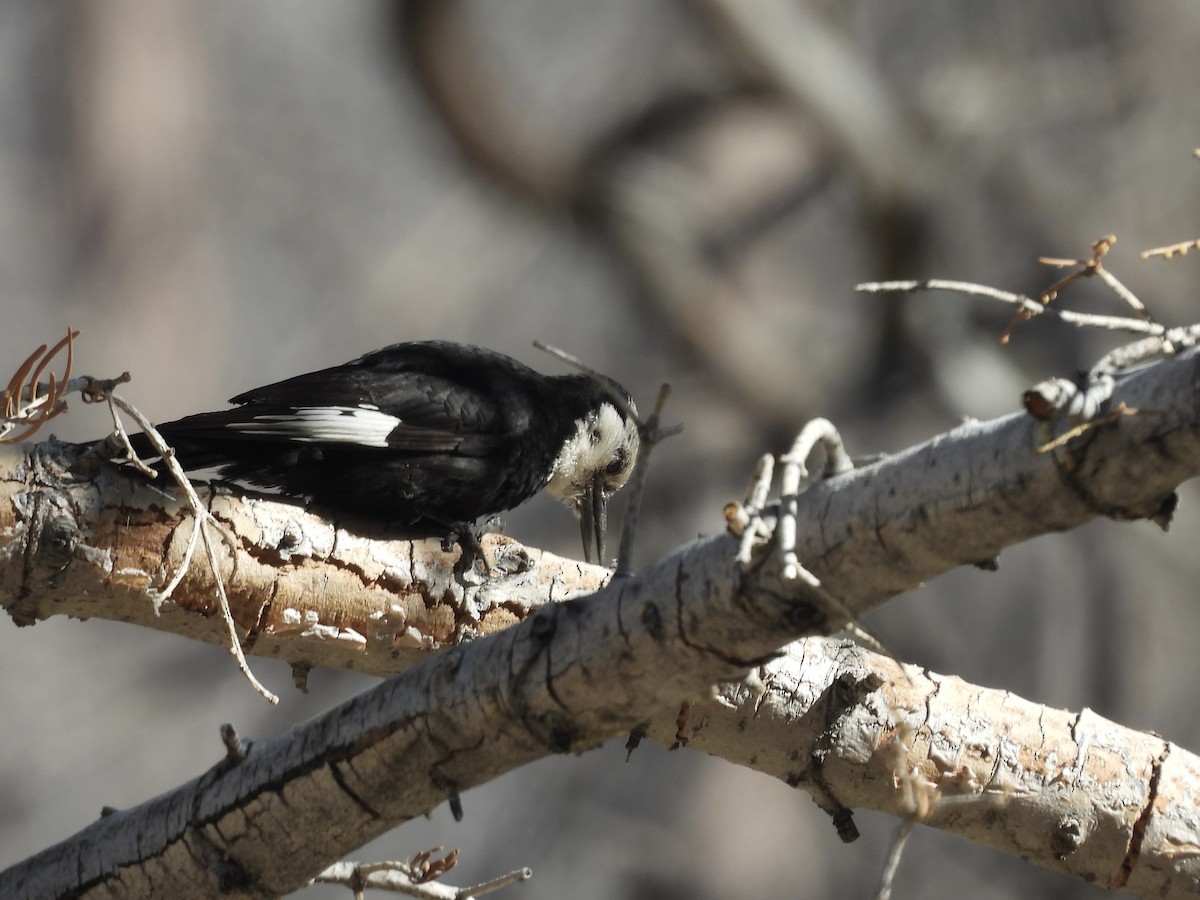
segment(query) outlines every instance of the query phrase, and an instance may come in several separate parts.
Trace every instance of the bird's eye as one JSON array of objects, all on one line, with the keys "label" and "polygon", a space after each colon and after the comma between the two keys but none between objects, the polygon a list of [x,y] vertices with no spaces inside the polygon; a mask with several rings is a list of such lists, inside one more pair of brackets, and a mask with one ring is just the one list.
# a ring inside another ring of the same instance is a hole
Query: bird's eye
[{"label": "bird's eye", "polygon": [[611,476],[615,476],[620,474],[624,471],[626,463],[626,455],[623,449],[613,455],[613,457],[605,468],[605,474]]}]

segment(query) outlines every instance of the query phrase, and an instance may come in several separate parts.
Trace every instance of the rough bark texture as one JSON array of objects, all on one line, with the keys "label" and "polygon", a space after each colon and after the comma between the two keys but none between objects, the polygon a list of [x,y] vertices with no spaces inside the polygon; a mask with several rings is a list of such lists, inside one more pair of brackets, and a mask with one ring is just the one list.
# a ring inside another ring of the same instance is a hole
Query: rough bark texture
[{"label": "rough bark texture", "polygon": [[759,670],[757,682],[724,685],[715,698],[693,705],[673,728],[669,714],[654,718],[648,737],[661,743],[676,742],[743,764],[805,790],[838,821],[847,822],[850,808],[876,809],[946,830],[1061,873],[1144,897],[1189,896],[1200,883],[1200,822],[1194,795],[1200,783],[1200,757],[1158,736],[1125,728],[1086,709],[1075,712],[1046,708],[1010,694],[893,662],[848,642],[813,637],[792,644],[786,655]]},{"label": "rough bark texture", "polygon": [[[386,540],[376,528],[362,532],[338,527],[297,506],[200,489],[211,513],[226,526],[231,543],[216,541],[224,563],[222,574],[247,653],[283,658],[299,666],[329,666],[389,675],[406,669],[435,650],[508,627],[528,615],[527,604],[569,599],[593,593],[608,580],[609,570],[558,558],[493,534],[483,539],[493,574],[454,573],[458,550],[445,554],[437,541]],[[156,615],[156,595],[180,566],[194,524],[189,509],[162,491],[171,489],[65,446],[50,443],[0,449],[0,528],[3,534],[3,604],[18,624],[30,624],[53,615],[94,616],[130,622],[219,644],[230,642],[217,611],[213,577],[202,551],[197,553],[186,577]]]}]

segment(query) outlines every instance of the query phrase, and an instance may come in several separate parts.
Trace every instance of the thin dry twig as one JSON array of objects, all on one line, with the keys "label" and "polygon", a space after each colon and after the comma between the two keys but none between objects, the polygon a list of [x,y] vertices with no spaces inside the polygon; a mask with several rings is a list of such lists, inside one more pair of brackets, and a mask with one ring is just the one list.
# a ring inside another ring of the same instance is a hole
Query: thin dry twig
[{"label": "thin dry twig", "polygon": [[775,457],[771,454],[764,454],[759,460],[751,476],[751,482],[744,503],[730,502],[724,509],[728,532],[740,538],[736,561],[745,568],[751,564],[754,546],[769,539],[772,533],[762,519],[761,513],[767,506],[770,488],[773,481]]},{"label": "thin dry twig", "polygon": [[[1145,306],[1135,294],[1103,267],[1102,260],[1116,243],[1115,235],[1108,235],[1097,240],[1091,245],[1092,253],[1088,259],[1070,259],[1039,257],[1038,261],[1043,264],[1058,267],[1078,266],[1077,269],[1042,291],[1036,300],[1047,307],[1058,295],[1061,290],[1081,279],[1098,276],[1143,320],[1151,324],[1156,324]],[[1006,343],[1015,328],[1033,316],[1022,308],[1002,335],[1001,342]]]},{"label": "thin dry twig", "polygon": [[[1200,249],[1200,239],[1194,239],[1142,251],[1139,256],[1144,260],[1156,257],[1169,260],[1177,256],[1184,256],[1192,249]],[[1200,148],[1193,150],[1193,157],[1200,158]]]},{"label": "thin dry twig", "polygon": [[[1018,307],[1014,318],[1001,334],[1000,342],[1005,345],[1018,326],[1042,314],[1082,327],[1094,327],[1163,336],[1168,330],[1156,322],[1140,299],[1101,264],[1116,241],[1115,236],[1107,235],[1091,244],[1092,254],[1086,259],[1038,257],[1041,264],[1058,267],[1074,266],[1078,268],[1041,291],[1035,298],[967,282],[938,279],[860,284],[855,289],[865,292],[908,292],[923,289],[945,290],[998,300]],[[1063,289],[1079,280],[1097,275],[1137,314],[1137,318],[1113,316],[1099,316],[1052,308],[1051,304]]]},{"label": "thin dry twig", "polygon": [[319,874],[312,883],[324,883],[344,886],[354,892],[357,899],[363,897],[366,890],[382,890],[430,900],[466,900],[484,895],[532,877],[532,870],[526,867],[472,886],[458,887],[443,884],[434,880],[454,866],[459,851],[455,850],[442,859],[431,860],[432,854],[442,852],[442,847],[416,854],[410,861],[383,861],[375,863],[362,863],[346,861],[333,864]]},{"label": "thin dry twig", "polygon": [[[151,477],[158,474],[137,457],[117,410],[133,418],[143,430],[182,492],[193,513],[193,527],[180,566],[163,590],[153,599],[156,614],[182,580],[201,541],[214,577],[220,609],[231,639],[230,650],[243,674],[255,690],[273,704],[280,700],[254,676],[246,660],[231,610],[219,562],[209,529],[213,526],[231,549],[236,549],[233,540],[201,502],[185,473],[175,460],[173,452],[147,418],[135,407],[115,392],[115,387],[131,380],[128,371],[113,379],[97,379],[90,376],[71,377],[73,362],[73,342],[80,332],[68,328],[67,335],[49,349],[44,343],[20,365],[4,390],[0,421],[0,442],[14,442],[26,439],[48,421],[67,409],[65,394],[78,392],[85,403],[107,402],[114,425],[114,433],[123,445],[130,464]],[[60,378],[50,369],[51,363],[63,349],[67,352],[64,371]],[[23,423],[27,426],[18,434],[11,437],[11,432]],[[40,381],[48,371],[47,383]]]},{"label": "thin dry twig", "polygon": [[914,824],[912,820],[906,820],[901,823],[892,845],[881,876],[880,886],[875,896],[877,900],[890,900],[895,877],[906,845]]},{"label": "thin dry twig", "polygon": [[781,472],[780,498],[775,504],[775,521],[769,522],[767,516],[769,493],[776,462],[771,455],[764,455],[756,465],[745,501],[728,503],[724,508],[727,530],[740,541],[736,559],[744,569],[753,566],[753,548],[774,539],[784,579],[803,582],[811,597],[840,618],[840,628],[871,649],[892,659],[909,677],[896,655],[861,620],[844,602],[826,589],[818,578],[799,562],[796,552],[796,524],[800,496],[813,480],[807,467],[808,461],[818,446],[824,448],[825,456],[819,479],[824,480],[855,469],[854,461],[846,452],[840,434],[830,421],[820,418],[808,422],[797,436],[788,453],[779,457]]},{"label": "thin dry twig", "polygon": [[[65,411],[67,406],[62,397],[67,393],[73,361],[73,341],[81,332],[68,328],[66,336],[49,349],[43,343],[17,369],[3,393],[3,403],[0,412],[0,442],[15,443],[31,437],[47,422]],[[39,381],[54,359],[64,348],[66,352],[65,371],[60,378],[50,371],[48,384],[43,387]],[[23,424],[27,427],[15,436],[10,433]]]},{"label": "thin dry twig", "polygon": [[1099,239],[1092,244],[1092,256],[1085,260],[1069,258],[1038,257],[1038,262],[1044,265],[1061,268],[1079,266],[1078,270],[1069,274],[1042,291],[1037,296],[1038,301],[1046,305],[1054,301],[1062,289],[1080,279],[1092,276],[1101,266],[1101,261],[1116,242],[1115,236],[1109,235]]},{"label": "thin dry twig", "polygon": [[622,532],[614,578],[628,577],[633,571],[633,551],[642,498],[649,465],[649,457],[654,446],[665,439],[678,434],[684,429],[682,424],[665,427],[659,425],[662,411],[670,394],[670,385],[665,383],[660,386],[656,402],[649,418],[644,421],[638,420],[639,438],[638,454],[631,480],[625,518],[622,524]]},{"label": "thin dry twig", "polygon": [[1075,438],[1089,431],[1112,423],[1122,416],[1130,416],[1139,414],[1139,410],[1129,407],[1123,403],[1119,403],[1115,408],[1104,415],[1081,422],[1050,441],[1038,447],[1036,453],[1041,454],[1048,453],[1065,445]]},{"label": "thin dry twig", "polygon": [[1164,331],[1163,327],[1157,324],[1127,317],[1099,315],[1059,309],[1041,304],[1028,296],[976,283],[947,279],[923,279],[860,283],[854,289],[866,293],[908,293],[926,290],[938,290],[980,297],[1018,306],[1030,318],[1043,316],[1079,327],[1088,327],[1160,336]]},{"label": "thin dry twig", "polygon": [[[214,578],[220,611],[230,637],[230,651],[243,675],[255,690],[272,704],[278,704],[279,698],[259,681],[248,665],[232,614],[219,559],[209,529],[214,528],[231,550],[236,550],[233,540],[199,498],[189,479],[175,458],[174,452],[146,417],[134,406],[111,390],[103,394],[109,403],[133,419],[145,434],[156,452],[160,455],[162,464],[179,487],[193,515],[193,525],[180,565],[169,582],[153,599],[156,613],[178,586],[188,570],[197,547],[202,543]],[[130,460],[137,459],[130,446]],[[128,446],[128,436],[123,439]],[[236,562],[236,551],[232,557]]]},{"label": "thin dry twig", "polygon": [[844,447],[841,437],[835,426],[828,419],[818,418],[808,422],[798,435],[788,453],[779,458],[783,465],[781,477],[781,505],[777,531],[778,550],[782,558],[784,578],[789,580],[802,579],[814,587],[819,586],[820,581],[799,563],[795,551],[798,498],[801,491],[811,481],[806,462],[819,444],[825,451],[825,464],[820,478],[825,479],[852,470],[854,466]]},{"label": "thin dry twig", "polygon": [[1168,261],[1176,256],[1183,256],[1193,249],[1200,249],[1200,239],[1195,239],[1141,251],[1140,258],[1144,260],[1157,257]]},{"label": "thin dry twig", "polygon": [[1041,305],[1027,296],[975,283],[944,279],[927,279],[863,283],[856,286],[856,290],[866,293],[916,292],[922,290],[939,290],[990,299],[1019,306],[1033,318],[1039,315],[1079,327],[1088,327],[1146,335],[1144,339],[1113,349],[1089,370],[1094,374],[1117,372],[1156,358],[1172,355],[1175,351],[1200,344],[1200,324],[1167,328],[1157,322],[1127,317],[1095,315]]}]

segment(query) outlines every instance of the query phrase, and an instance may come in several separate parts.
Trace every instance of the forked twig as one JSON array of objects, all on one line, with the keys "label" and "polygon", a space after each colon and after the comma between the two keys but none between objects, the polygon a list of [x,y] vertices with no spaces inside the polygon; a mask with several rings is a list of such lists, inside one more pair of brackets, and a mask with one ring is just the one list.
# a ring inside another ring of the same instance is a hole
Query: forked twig
[{"label": "forked twig", "polygon": [[[47,422],[62,413],[67,407],[62,397],[68,392],[73,361],[73,341],[81,332],[68,328],[67,334],[48,350],[45,344],[36,349],[17,369],[3,393],[0,427],[0,442],[20,442],[32,436]],[[51,370],[46,387],[40,384],[41,377],[54,359],[65,347],[67,355],[64,374],[58,378]],[[23,423],[27,427],[16,435],[10,434]]]},{"label": "forked twig", "polygon": [[[526,867],[469,887],[453,887],[433,880],[453,867],[458,851],[452,851],[446,858],[429,860],[433,853],[442,851],[440,847],[417,855],[411,861],[383,861],[375,863],[338,862],[325,869],[311,882],[341,885],[353,891],[356,898],[362,897],[367,889],[388,891],[429,900],[467,900],[487,894],[532,877],[532,870]],[[430,873],[429,868],[442,870]]]},{"label": "forked twig", "polygon": [[[775,467],[774,458],[766,454],[757,462],[745,503],[728,503],[724,510],[728,532],[740,539],[736,559],[744,570],[753,566],[753,548],[774,538],[783,580],[803,582],[810,596],[842,620],[841,628],[871,649],[887,656],[900,665],[900,661],[842,600],[827,590],[817,576],[800,563],[796,551],[797,521],[800,495],[816,480],[823,480],[854,470],[854,462],[846,452],[839,432],[829,420],[818,418],[807,423],[796,438],[788,453],[778,458],[781,465],[780,493],[774,525],[768,523],[766,516],[769,493]],[[808,460],[819,445],[825,450],[824,464],[817,479],[813,478],[808,469]]]},{"label": "forked twig", "polygon": [[[110,404],[132,418],[142,430],[161,459],[162,463],[179,487],[193,515],[193,525],[180,565],[171,579],[153,600],[156,613],[179,585],[186,574],[198,545],[202,542],[215,583],[220,611],[230,638],[230,651],[243,675],[255,690],[272,704],[278,704],[279,698],[259,681],[248,665],[237,630],[237,624],[233,617],[220,565],[209,528],[214,528],[233,552],[236,567],[236,546],[219,522],[203,504],[187,476],[175,458],[174,452],[146,417],[134,406],[112,390],[102,394]],[[137,459],[130,446],[131,459]],[[123,439],[128,447],[129,442],[126,434]]]},{"label": "forked twig", "polygon": [[[220,610],[230,637],[230,650],[243,674],[255,690],[273,704],[280,700],[254,676],[245,658],[209,528],[214,526],[230,548],[236,565],[236,548],[232,539],[203,505],[186,475],[174,458],[174,453],[142,413],[114,392],[115,387],[131,380],[128,371],[114,379],[98,379],[87,376],[71,377],[73,362],[73,342],[80,332],[69,328],[66,336],[49,348],[44,344],[26,358],[9,381],[0,406],[0,442],[14,442],[26,439],[67,408],[65,394],[78,392],[85,403],[107,402],[117,436],[122,443],[132,465],[151,477],[157,475],[135,453],[117,410],[129,415],[143,430],[182,492],[193,514],[193,527],[179,568],[153,601],[156,614],[179,585],[187,571],[197,548],[202,541],[215,582]],[[65,348],[66,354],[64,373],[59,377],[50,368],[52,362]],[[14,437],[11,433],[22,425],[27,426]]]},{"label": "forked twig", "polygon": [[[1046,424],[1065,419],[1072,427],[1044,441],[1036,452],[1047,453],[1058,449],[1086,432],[1113,423],[1123,416],[1154,413],[1119,405],[1115,409],[1105,410],[1115,388],[1115,374],[1151,359],[1170,356],[1182,349],[1200,344],[1200,324],[1168,328],[1155,321],[1145,304],[1101,263],[1117,239],[1111,234],[1092,243],[1092,255],[1085,260],[1039,257],[1041,264],[1079,267],[1041,292],[1036,299],[977,284],[944,280],[913,281],[861,284],[857,289],[868,292],[909,291],[923,288],[947,290],[1016,304],[1019,311],[1000,339],[1005,343],[1016,325],[1039,315],[1048,315],[1071,324],[1140,333],[1148,336],[1112,350],[1091,367],[1089,371],[1075,379],[1049,378],[1024,393],[1021,401],[1031,416]],[[1136,318],[1099,316],[1054,309],[1049,306],[1063,288],[1081,279],[1097,275],[1136,314]],[[1185,253],[1188,245],[1175,245],[1174,250]]]},{"label": "forked twig", "polygon": [[1144,304],[1136,296],[1102,265],[1102,259],[1116,242],[1116,236],[1110,235],[1095,241],[1092,246],[1093,254],[1088,260],[1066,259],[1039,257],[1038,261],[1043,264],[1060,267],[1077,266],[1081,267],[1038,295],[1047,304],[1057,296],[1059,290],[1080,279],[1097,275],[1128,305],[1143,319],[1153,323],[1153,318]]},{"label": "forked twig", "polygon": [[[1084,260],[1046,257],[1038,257],[1039,263],[1058,267],[1077,266],[1078,268],[1041,291],[1035,298],[982,285],[954,280],[940,279],[863,283],[856,286],[856,290],[869,293],[908,292],[919,290],[944,290],[997,300],[1019,307],[1014,318],[1001,334],[1000,343],[1007,343],[1016,326],[1042,315],[1082,327],[1093,327],[1162,336],[1168,331],[1155,321],[1142,301],[1102,265],[1102,260],[1116,242],[1115,236],[1110,235],[1093,242],[1091,257]],[[1137,318],[1117,316],[1103,316],[1056,309],[1050,305],[1063,289],[1077,281],[1097,275],[1137,314]]]},{"label": "forked twig", "polygon": [[1029,296],[975,283],[949,279],[922,279],[863,283],[856,285],[855,290],[865,293],[909,293],[926,290],[945,291],[990,299],[1020,307],[1022,313],[1027,314],[1030,319],[1042,316],[1080,327],[1088,327],[1158,336],[1164,332],[1163,327],[1154,323],[1127,317],[1092,314],[1060,309],[1043,305]]}]

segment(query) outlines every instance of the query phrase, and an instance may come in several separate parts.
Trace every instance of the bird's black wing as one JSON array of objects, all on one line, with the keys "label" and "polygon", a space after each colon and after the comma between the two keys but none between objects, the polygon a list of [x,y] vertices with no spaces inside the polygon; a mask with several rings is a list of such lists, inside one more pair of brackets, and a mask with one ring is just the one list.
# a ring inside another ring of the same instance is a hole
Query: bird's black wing
[{"label": "bird's black wing", "polygon": [[[394,345],[349,363],[250,390],[231,399],[232,409],[190,416],[158,427],[187,471],[216,470],[222,478],[312,500],[323,507],[393,522],[457,524],[515,506],[542,486],[552,458],[530,458],[530,438],[542,413],[537,374],[513,360],[480,348],[430,342]],[[145,451],[144,435],[135,435],[134,448],[140,454]]]},{"label": "bird's black wing", "polygon": [[348,364],[298,376],[247,391],[231,399],[234,409],[190,416],[161,427],[168,440],[274,443],[307,443],[362,446],[428,454],[449,453],[473,457],[494,451],[496,443],[515,437],[528,424],[522,410],[501,402],[495,386],[468,364],[450,368],[437,353],[417,352],[434,345],[414,344],[381,350]]}]

